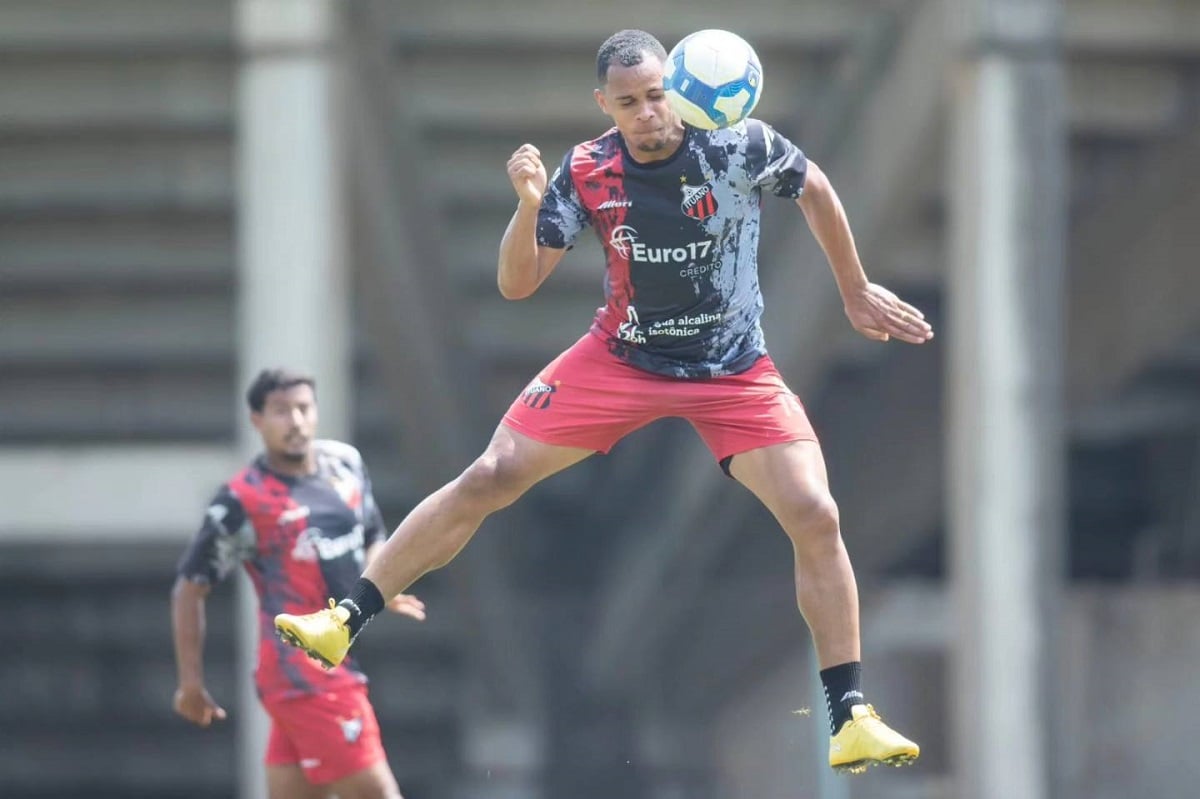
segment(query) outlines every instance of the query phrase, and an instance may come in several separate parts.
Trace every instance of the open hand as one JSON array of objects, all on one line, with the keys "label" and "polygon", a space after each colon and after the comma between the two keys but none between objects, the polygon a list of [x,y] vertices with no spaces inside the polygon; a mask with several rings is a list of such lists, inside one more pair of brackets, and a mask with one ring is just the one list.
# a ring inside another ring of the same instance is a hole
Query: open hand
[{"label": "open hand", "polygon": [[845,313],[856,330],[868,338],[879,341],[887,341],[892,337],[908,343],[921,344],[933,338],[933,328],[925,321],[923,313],[913,306],[899,299],[894,293],[879,285],[870,282],[863,288],[845,299]]},{"label": "open hand", "polygon": [[424,621],[426,616],[424,603],[415,596],[402,593],[393,598],[386,606],[389,611],[408,616],[418,621]]}]

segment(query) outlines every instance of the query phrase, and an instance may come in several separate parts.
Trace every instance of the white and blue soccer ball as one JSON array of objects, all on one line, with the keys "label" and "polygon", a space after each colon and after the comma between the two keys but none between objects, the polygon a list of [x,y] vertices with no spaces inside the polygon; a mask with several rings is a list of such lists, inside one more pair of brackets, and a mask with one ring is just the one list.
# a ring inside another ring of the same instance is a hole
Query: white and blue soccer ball
[{"label": "white and blue soccer ball", "polygon": [[664,87],[669,104],[683,121],[695,127],[709,130],[727,127],[737,123],[751,113],[761,96],[763,81],[763,72],[758,58],[752,47],[737,34],[718,29],[708,29],[689,34],[671,49],[664,66]]}]

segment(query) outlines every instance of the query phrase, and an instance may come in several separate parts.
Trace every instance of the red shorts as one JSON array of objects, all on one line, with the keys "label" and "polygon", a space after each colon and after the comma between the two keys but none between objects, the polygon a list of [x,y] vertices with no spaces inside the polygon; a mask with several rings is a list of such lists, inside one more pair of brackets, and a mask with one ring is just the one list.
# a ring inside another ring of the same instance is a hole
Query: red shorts
[{"label": "red shorts", "polygon": [[385,758],[377,720],[367,695],[366,686],[339,693],[328,693],[273,701],[264,699],[263,704],[272,722],[265,760],[267,766],[298,765],[312,784],[324,784],[340,780],[377,763]]},{"label": "red shorts", "polygon": [[663,417],[682,417],[694,426],[718,462],[725,466],[727,457],[767,446],[798,440],[818,440],[799,399],[788,389],[769,356],[762,356],[748,371],[735,375],[710,378],[688,379],[660,376],[634,367],[611,355],[602,339],[588,333],[548,365],[523,391],[504,416],[503,422],[512,429],[543,443],[607,453],[623,436]]}]

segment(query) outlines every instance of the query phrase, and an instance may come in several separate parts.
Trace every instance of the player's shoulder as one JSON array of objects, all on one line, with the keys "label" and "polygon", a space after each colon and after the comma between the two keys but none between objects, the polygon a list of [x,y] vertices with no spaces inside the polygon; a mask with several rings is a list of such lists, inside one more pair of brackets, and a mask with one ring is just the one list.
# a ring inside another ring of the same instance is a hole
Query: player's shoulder
[{"label": "player's shoulder", "polygon": [[358,449],[349,443],[331,439],[317,439],[313,445],[319,456],[335,459],[354,469],[361,469],[363,465],[363,459]]},{"label": "player's shoulder", "polygon": [[727,127],[709,130],[696,128],[690,129],[688,135],[688,147],[691,152],[703,152],[708,160],[717,155],[731,157],[737,155],[751,154],[768,149],[773,132],[769,125],[755,118],[747,118]]},{"label": "player's shoulder", "polygon": [[765,147],[769,149],[771,140],[778,135],[771,125],[757,118],[749,117],[723,130],[731,139],[757,147]]},{"label": "player's shoulder", "polygon": [[568,152],[565,161],[569,163],[573,172],[589,171],[610,162],[619,157],[621,152],[619,131],[616,127],[612,127],[597,137],[574,145]]},{"label": "player's shoulder", "polygon": [[792,141],[778,131],[770,124],[760,119],[750,117],[724,130],[731,138],[728,143],[736,143],[752,162],[762,158],[773,159],[782,153],[799,149]]},{"label": "player's shoulder", "polygon": [[246,507],[256,505],[255,498],[261,489],[261,482],[253,465],[244,467],[218,486],[212,495],[206,513],[209,518],[227,528],[232,524],[236,526],[236,519],[240,519],[245,512]]},{"label": "player's shoulder", "polygon": [[595,138],[579,143],[573,148],[576,152],[581,150],[591,152],[611,152],[620,150],[620,132],[614,125]]},{"label": "player's shoulder", "polygon": [[262,469],[257,457],[254,461],[240,469],[218,487],[217,494],[218,499],[227,498],[236,501],[240,501],[242,497],[255,492],[259,490],[262,484]]}]

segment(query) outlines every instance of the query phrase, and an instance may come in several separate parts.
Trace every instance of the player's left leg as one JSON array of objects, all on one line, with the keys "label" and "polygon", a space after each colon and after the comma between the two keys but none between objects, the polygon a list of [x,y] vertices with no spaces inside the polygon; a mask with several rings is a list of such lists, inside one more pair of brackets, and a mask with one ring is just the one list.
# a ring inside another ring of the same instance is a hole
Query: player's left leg
[{"label": "player's left leg", "polygon": [[315,785],[309,782],[302,769],[297,763],[290,765],[267,765],[266,771],[269,799],[328,799],[330,792],[326,786]]},{"label": "player's left leg", "polygon": [[797,601],[810,629],[822,669],[861,660],[857,589],[853,570],[841,536],[837,506],[829,490],[822,453],[817,441],[801,440],[764,447],[736,455],[729,466],[730,474],[759,498],[782,526],[793,545]]},{"label": "player's left leg", "polygon": [[858,771],[875,762],[904,763],[918,756],[919,747],[886,727],[866,703],[861,690],[858,597],[854,575],[841,535],[837,506],[830,494],[822,451],[802,405],[786,386],[770,358],[764,355],[749,369],[736,375],[679,383],[669,388],[673,410],[689,419],[727,472],[751,490],[775,516],[793,543],[797,602],[811,630],[828,700],[831,728],[830,764],[838,770]]},{"label": "player's left leg", "polygon": [[885,725],[866,702],[858,681],[861,667],[858,596],[854,573],[842,539],[837,506],[830,492],[822,452],[816,440],[799,440],[752,449],[734,456],[729,466],[730,474],[754,493],[775,516],[793,544],[796,592],[799,607],[810,629],[819,660],[831,723],[830,765],[837,770],[858,773],[875,764],[905,765],[919,756],[919,747]]},{"label": "player's left leg", "polygon": [[333,782],[326,786],[332,794],[341,799],[403,799],[396,780],[386,760],[382,760],[353,774]]}]

